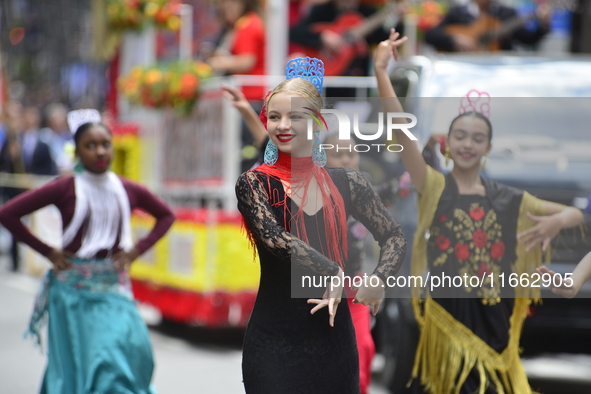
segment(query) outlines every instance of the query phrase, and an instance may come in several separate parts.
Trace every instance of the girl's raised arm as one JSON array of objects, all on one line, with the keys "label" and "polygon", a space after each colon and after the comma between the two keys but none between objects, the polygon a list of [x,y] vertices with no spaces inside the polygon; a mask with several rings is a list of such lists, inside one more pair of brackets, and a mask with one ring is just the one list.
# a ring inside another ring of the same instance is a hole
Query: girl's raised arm
[{"label": "girl's raised arm", "polygon": [[[375,57],[374,66],[379,92],[385,112],[404,112],[403,108],[394,91],[387,71],[387,67],[391,56],[398,60],[397,48],[405,42],[407,38],[405,37],[398,39],[399,34],[392,29],[389,39],[381,42],[378,46]],[[411,140],[402,130],[394,130],[398,143],[403,146],[401,156],[405,166],[410,175],[416,190],[421,194],[424,186],[427,172],[427,165],[420,151],[416,146],[415,141]],[[402,118],[393,120],[398,123],[407,123],[407,119]]]},{"label": "girl's raised arm", "polygon": [[256,146],[259,149],[264,149],[263,145],[268,134],[265,127],[259,118],[259,116],[240,90],[234,87],[227,85],[222,85],[221,89],[224,93],[224,95],[240,113],[244,119],[251,133]]}]

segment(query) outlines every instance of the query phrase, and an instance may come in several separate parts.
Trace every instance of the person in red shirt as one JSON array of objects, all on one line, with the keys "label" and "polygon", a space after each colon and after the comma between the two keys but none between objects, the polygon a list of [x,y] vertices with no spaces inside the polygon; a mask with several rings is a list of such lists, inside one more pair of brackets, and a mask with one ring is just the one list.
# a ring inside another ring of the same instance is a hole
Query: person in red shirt
[{"label": "person in red shirt", "polygon": [[[208,61],[209,65],[220,74],[233,75],[231,74],[265,75],[265,29],[263,20],[257,12],[257,0],[219,0],[219,7],[220,15],[224,25],[217,48]],[[261,101],[265,93],[263,86],[247,86],[242,89],[244,94],[249,101]]]},{"label": "person in red shirt", "polygon": [[[220,0],[217,2],[221,20],[224,26],[218,40],[217,47],[207,61],[210,66],[220,75],[232,75],[236,74],[253,75],[265,75],[265,29],[263,20],[257,12],[258,0]],[[241,167],[244,172],[253,165],[256,160],[257,152],[256,141],[254,141],[244,121],[241,128],[242,163]],[[266,92],[264,86],[242,86],[242,92],[253,108],[257,111],[261,111],[263,98]]]}]

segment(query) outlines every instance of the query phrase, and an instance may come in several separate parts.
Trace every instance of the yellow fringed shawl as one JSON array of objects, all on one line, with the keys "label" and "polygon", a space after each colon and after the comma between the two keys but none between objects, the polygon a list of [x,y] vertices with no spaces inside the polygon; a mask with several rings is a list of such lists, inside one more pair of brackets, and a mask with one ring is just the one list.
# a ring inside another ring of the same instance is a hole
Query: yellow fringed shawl
[{"label": "yellow fringed shawl", "polygon": [[[484,394],[488,385],[492,383],[499,394],[528,394],[532,393],[519,357],[519,341],[523,324],[531,301],[540,299],[540,289],[520,287],[515,289],[516,298],[512,315],[510,319],[510,333],[508,346],[501,354],[497,352],[450,314],[434,300],[428,297],[421,303],[421,288],[415,286],[412,290],[414,312],[421,331],[411,379],[417,378],[430,394],[458,394],[472,369],[476,368],[480,376],[480,386],[478,394]],[[428,167],[424,191],[418,201],[418,224],[414,240],[411,269],[412,275],[417,276],[425,274],[428,268],[427,255],[427,230],[431,227],[440,199],[445,187],[445,179],[444,175]],[[543,254],[540,245],[529,252],[525,252],[525,246],[518,242],[513,269],[518,275],[524,273],[532,274],[542,263]],[[534,225],[524,213],[529,212],[535,215],[545,215],[543,202],[524,191],[519,213],[517,228],[517,234]]]}]

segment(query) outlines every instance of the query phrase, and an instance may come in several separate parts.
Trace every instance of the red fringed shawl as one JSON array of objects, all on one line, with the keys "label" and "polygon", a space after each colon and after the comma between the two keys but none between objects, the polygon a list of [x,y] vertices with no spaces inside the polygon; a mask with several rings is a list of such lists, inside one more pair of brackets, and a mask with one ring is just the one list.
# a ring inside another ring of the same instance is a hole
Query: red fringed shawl
[{"label": "red fringed shawl", "polygon": [[[301,207],[305,206],[310,182],[314,176],[322,193],[322,207],[324,215],[324,233],[328,250],[326,256],[333,261],[337,262],[343,269],[347,255],[347,217],[343,198],[326,169],[314,165],[310,157],[292,157],[280,152],[277,162],[273,165],[264,164],[252,170],[258,172],[266,174],[270,177],[291,185],[291,195],[295,194],[304,196]],[[279,190],[272,190],[270,183],[268,188],[264,188],[270,193],[273,206],[283,206],[284,218],[284,227],[287,232],[292,228],[296,229],[295,235],[309,245],[308,238],[304,221],[304,210],[300,207],[295,214],[291,216],[291,224],[287,220],[287,213],[292,211],[287,201],[287,196],[281,201],[272,197],[279,196]],[[245,228],[251,242],[256,246],[256,241],[252,232],[245,223]],[[322,229],[318,229],[318,233],[322,235]]]}]

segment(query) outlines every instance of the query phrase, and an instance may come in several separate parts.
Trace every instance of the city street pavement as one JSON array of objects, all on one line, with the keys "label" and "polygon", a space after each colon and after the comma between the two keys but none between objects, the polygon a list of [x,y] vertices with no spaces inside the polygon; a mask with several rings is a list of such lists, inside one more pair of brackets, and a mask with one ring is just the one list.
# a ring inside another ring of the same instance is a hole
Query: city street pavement
[{"label": "city street pavement", "polygon": [[[223,394],[244,393],[241,377],[241,358],[240,341],[242,333],[237,331],[215,330],[207,330],[168,323],[162,323],[150,328],[156,366],[153,382],[159,394]],[[40,353],[31,340],[25,340],[22,335],[27,325],[39,280],[24,274],[7,272],[0,263],[0,394],[22,394],[37,393],[46,362],[45,356]],[[387,394],[386,390],[373,385],[370,394]]]},{"label": "city street pavement", "polygon": [[[241,352],[239,347],[210,346],[206,344],[194,345],[181,338],[170,336],[156,329],[151,329],[150,333],[155,355],[156,368],[153,382],[159,394],[173,393],[178,394],[200,393],[223,394],[244,392],[241,380]],[[39,281],[23,274],[15,274],[2,270],[0,276],[0,394],[20,394],[37,393],[46,362],[45,358],[30,340],[25,340],[22,335],[28,321]]]},{"label": "city street pavement", "polygon": [[[235,330],[210,330],[165,322],[150,326],[150,333],[155,355],[156,368],[153,382],[159,394],[223,394],[244,393],[241,377],[241,342],[242,332]],[[23,333],[27,325],[39,280],[25,274],[8,272],[0,263],[0,394],[20,394],[37,393],[46,362],[45,358],[30,340],[23,339]],[[523,361],[532,386],[545,394],[587,394],[591,392],[591,357],[587,355],[551,355]],[[373,383],[370,394],[387,394],[387,390]],[[142,315],[149,324],[157,320],[148,310],[142,309]]]},{"label": "city street pavement", "polygon": [[24,275],[12,274],[2,270],[0,276],[0,394],[25,394],[38,392],[40,381],[45,364],[45,358],[34,345],[32,341],[23,339],[23,335],[31,312],[35,293],[31,289],[35,281]]}]

